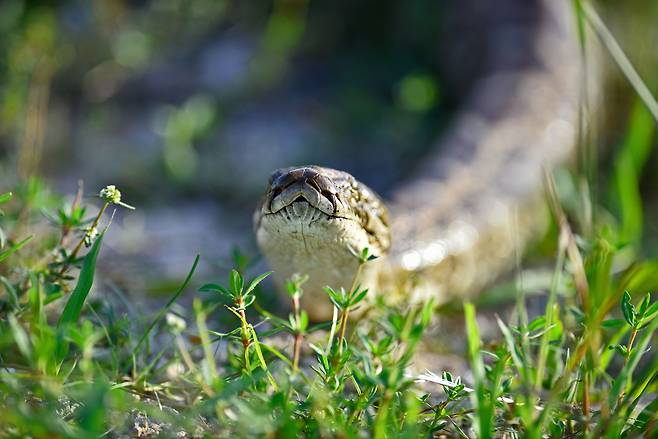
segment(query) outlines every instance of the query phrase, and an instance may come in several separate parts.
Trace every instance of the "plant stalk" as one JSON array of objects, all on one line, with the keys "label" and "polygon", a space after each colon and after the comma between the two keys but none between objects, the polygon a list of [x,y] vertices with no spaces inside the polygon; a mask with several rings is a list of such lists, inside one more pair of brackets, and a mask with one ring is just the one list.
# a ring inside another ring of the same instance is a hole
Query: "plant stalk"
[{"label": "plant stalk", "polygon": [[303,335],[300,328],[300,303],[299,294],[296,293],[292,296],[293,310],[297,327],[294,336],[293,361],[292,371],[293,375],[297,373],[299,369],[299,361],[301,349],[301,344],[303,340]]},{"label": "plant stalk", "polygon": [[[91,225],[90,229],[93,229],[97,227],[100,221],[100,219],[109,205],[109,202],[105,202]],[[83,236],[74,249],[68,258],[69,263],[70,262],[74,261],[83,245],[85,240]],[[66,273],[71,264],[65,264],[60,271],[59,275],[61,276]]]},{"label": "plant stalk", "polygon": [[301,333],[297,333],[296,335],[295,333],[294,344],[294,349],[293,364],[292,368],[293,374],[297,373],[299,369],[299,361],[301,349],[301,344],[303,339],[303,335]]}]

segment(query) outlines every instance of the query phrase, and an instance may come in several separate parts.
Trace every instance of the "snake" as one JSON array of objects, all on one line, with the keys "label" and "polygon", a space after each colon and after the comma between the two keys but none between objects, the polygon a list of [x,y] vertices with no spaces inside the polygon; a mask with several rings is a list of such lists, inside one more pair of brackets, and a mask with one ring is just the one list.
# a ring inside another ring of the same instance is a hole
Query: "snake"
[{"label": "snake", "polygon": [[[313,319],[322,319],[331,316],[333,308],[324,287],[350,289],[358,272],[358,283],[382,294],[404,294],[405,300],[434,297],[444,300],[476,294],[513,267],[519,252],[545,229],[547,217],[543,195],[545,172],[574,157],[581,127],[583,88],[583,63],[579,43],[574,31],[574,18],[567,1],[532,1],[536,18],[529,41],[511,64],[497,63],[476,82],[472,92],[448,129],[438,140],[411,177],[399,183],[388,200],[384,200],[371,189],[349,173],[316,165],[291,166],[274,171],[254,215],[254,227],[258,245],[273,271],[277,290],[285,291],[286,281],[296,273],[308,275],[301,303]],[[359,255],[365,247],[377,259],[362,266]]]}]

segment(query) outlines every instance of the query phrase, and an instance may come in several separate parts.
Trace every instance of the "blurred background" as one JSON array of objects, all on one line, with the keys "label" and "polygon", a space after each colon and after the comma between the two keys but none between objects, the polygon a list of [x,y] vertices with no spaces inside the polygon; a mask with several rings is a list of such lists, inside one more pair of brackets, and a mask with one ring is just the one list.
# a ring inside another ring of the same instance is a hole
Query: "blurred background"
[{"label": "blurred background", "polygon": [[[231,265],[227,256],[234,245],[256,255],[250,217],[272,169],[309,162],[347,170],[385,196],[414,170],[471,93],[474,82],[491,64],[513,61],[536,21],[534,1],[357,0],[275,0],[271,1],[173,0],[70,0],[54,1],[2,0],[0,10],[0,189],[10,189],[19,183],[48,186],[60,193],[75,195],[78,180],[83,180],[88,197],[109,183],[121,188],[125,201],[138,207],[135,212],[119,212],[103,253],[106,261],[125,277],[153,268],[163,273],[164,283],[185,274],[195,253],[201,252],[208,268]],[[608,71],[596,141],[599,154],[591,176],[600,201],[610,206],[609,214],[628,230],[628,240],[642,244],[639,251],[651,253],[658,243],[658,206],[653,188],[658,187],[652,121],[605,52],[600,55]],[[651,0],[632,0],[623,2],[600,1],[593,4],[652,90],[657,84],[658,3]],[[491,51],[494,39],[510,41],[506,53]]]}]

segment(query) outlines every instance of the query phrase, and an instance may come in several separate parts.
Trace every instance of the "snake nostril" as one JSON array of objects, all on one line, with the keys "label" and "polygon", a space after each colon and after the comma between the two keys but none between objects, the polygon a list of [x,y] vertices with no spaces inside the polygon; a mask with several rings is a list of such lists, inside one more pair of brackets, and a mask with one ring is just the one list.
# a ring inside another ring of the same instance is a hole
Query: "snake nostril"
[{"label": "snake nostril", "polygon": [[330,201],[331,204],[333,208],[333,211],[336,212],[338,205],[338,199],[336,195],[328,190],[324,189],[326,190],[321,190],[320,193],[323,197]]},{"label": "snake nostril", "polygon": [[321,193],[322,191],[322,190],[318,183],[315,179],[306,179],[304,182],[304,183]]},{"label": "snake nostril", "polygon": [[314,185],[313,181],[318,175],[317,171],[304,167],[298,168],[290,168],[277,173],[272,179],[270,186],[272,190],[279,189],[282,191],[295,184],[301,182],[309,184],[318,190],[317,185]]},{"label": "snake nostril", "polygon": [[280,195],[283,189],[280,187],[273,187],[270,192],[269,199],[271,200]]},{"label": "snake nostril", "polygon": [[299,169],[302,173],[303,177],[307,178],[308,179],[312,179],[318,176],[319,175],[318,171],[310,167],[304,167]]}]

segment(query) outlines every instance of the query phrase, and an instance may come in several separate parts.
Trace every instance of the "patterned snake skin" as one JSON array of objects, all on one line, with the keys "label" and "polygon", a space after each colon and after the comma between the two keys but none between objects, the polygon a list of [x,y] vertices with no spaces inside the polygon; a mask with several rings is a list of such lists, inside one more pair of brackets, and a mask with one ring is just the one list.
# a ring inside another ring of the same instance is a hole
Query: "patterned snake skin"
[{"label": "patterned snake skin", "polygon": [[383,292],[411,291],[414,296],[463,296],[477,292],[514,264],[515,253],[544,228],[542,196],[544,170],[564,162],[574,155],[579,121],[579,103],[583,92],[581,58],[569,2],[560,0],[530,1],[534,19],[532,31],[523,52],[517,53],[511,66],[499,61],[478,81],[462,111],[414,176],[400,185],[389,201],[383,202],[369,189],[345,172],[312,166],[283,169],[274,172],[262,202],[255,214],[255,225],[259,246],[275,272],[275,280],[282,287],[286,278],[296,272],[310,274],[305,290],[305,305],[312,317],[324,318],[330,315],[331,307],[322,290],[323,285],[349,288],[356,271],[356,252],[367,245],[374,254],[389,256],[370,266],[359,281]]}]

